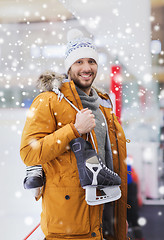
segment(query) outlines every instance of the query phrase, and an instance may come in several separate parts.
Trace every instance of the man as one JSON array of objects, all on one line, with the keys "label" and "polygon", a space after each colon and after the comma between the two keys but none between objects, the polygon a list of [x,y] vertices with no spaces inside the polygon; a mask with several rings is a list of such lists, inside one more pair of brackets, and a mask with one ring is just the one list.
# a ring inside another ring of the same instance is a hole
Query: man
[{"label": "man", "polygon": [[[108,94],[102,94],[91,87],[97,73],[98,63],[98,55],[95,47],[91,39],[85,38],[79,30],[73,30],[69,33],[65,61],[65,66],[68,76],[68,80],[64,81],[58,81],[53,74],[44,75],[40,77],[40,84],[44,92],[38,95],[34,100],[30,108],[30,113],[27,119],[23,132],[22,137],[20,154],[22,159],[27,166],[42,165],[45,174],[46,180],[42,196],[42,203],[41,226],[47,240],[60,239],[85,239],[89,240],[93,239],[98,240],[103,239],[103,233],[106,240],[126,240],[126,214],[127,168],[125,163],[126,153],[126,140],[122,129],[115,116],[112,111],[111,103]],[[111,152],[111,157],[112,161],[107,165],[111,165],[121,178],[121,186],[122,196],[120,200],[103,205],[89,206],[85,200],[85,191],[81,188],[76,158],[74,154],[70,149],[69,143],[74,139],[81,137],[93,143],[88,132],[92,132],[93,137],[96,149],[105,165],[106,161],[107,152]],[[60,91],[74,106],[80,110],[78,113],[65,99],[61,99]],[[106,149],[106,142],[108,138],[110,142],[110,149]]]}]

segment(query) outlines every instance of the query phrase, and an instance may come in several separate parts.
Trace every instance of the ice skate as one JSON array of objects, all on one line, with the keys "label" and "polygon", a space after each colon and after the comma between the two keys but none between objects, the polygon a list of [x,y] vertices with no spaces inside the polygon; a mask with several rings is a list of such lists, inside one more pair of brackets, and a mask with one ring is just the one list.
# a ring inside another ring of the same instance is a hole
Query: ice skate
[{"label": "ice skate", "polygon": [[70,142],[71,149],[74,153],[77,160],[77,164],[79,173],[80,181],[81,185],[86,192],[85,197],[86,202],[90,205],[97,205],[118,200],[121,196],[121,191],[119,187],[121,183],[121,180],[117,173],[114,172],[105,166],[102,162],[100,158],[92,147],[91,143],[87,141],[86,141],[82,138],[76,138]]},{"label": "ice skate", "polygon": [[27,166],[26,169],[26,176],[24,180],[24,188],[27,189],[32,189],[41,188],[44,184],[44,173],[41,165],[38,165],[34,166]]}]

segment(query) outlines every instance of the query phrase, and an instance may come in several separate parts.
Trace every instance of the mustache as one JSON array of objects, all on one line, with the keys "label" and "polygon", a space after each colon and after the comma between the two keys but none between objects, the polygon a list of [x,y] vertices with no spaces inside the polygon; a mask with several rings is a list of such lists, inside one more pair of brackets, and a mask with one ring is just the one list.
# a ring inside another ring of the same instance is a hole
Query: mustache
[{"label": "mustache", "polygon": [[82,72],[79,74],[95,74],[91,71],[87,71],[89,72]]}]

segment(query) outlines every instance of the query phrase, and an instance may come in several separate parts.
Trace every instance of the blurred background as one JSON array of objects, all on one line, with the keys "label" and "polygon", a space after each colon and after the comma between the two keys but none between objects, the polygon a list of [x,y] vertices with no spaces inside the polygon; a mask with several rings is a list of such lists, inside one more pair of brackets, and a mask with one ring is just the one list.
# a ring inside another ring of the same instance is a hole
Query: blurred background
[{"label": "blurred background", "polygon": [[127,164],[132,174],[128,176],[128,185],[129,189],[128,202],[133,208],[128,209],[129,233],[132,239],[159,240],[164,239],[164,142],[164,0],[135,0],[131,1],[125,0],[48,0],[0,0],[0,176],[1,186],[0,209],[0,238],[4,240],[23,240],[28,234],[40,221],[41,201],[35,202],[31,192],[23,189],[23,180],[25,176],[25,166],[21,160],[19,154],[20,140],[28,109],[34,98],[39,92],[36,86],[36,80],[43,71],[50,70],[64,73],[64,55],[67,31],[72,28],[78,28],[83,31],[86,36],[93,38],[99,53],[99,71],[95,83],[96,87],[106,91],[111,94],[117,115],[125,131],[127,142],[128,157]]}]

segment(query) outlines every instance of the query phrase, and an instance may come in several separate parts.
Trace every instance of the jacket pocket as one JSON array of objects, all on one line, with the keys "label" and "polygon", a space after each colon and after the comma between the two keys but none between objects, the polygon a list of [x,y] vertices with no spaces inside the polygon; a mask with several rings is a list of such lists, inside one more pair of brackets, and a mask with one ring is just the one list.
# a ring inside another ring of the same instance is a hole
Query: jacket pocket
[{"label": "jacket pocket", "polygon": [[45,191],[43,201],[45,205],[45,212],[47,223],[47,228],[49,233],[51,233],[63,235],[77,235],[88,234],[90,231],[89,210],[89,206],[86,204],[84,190],[80,188],[76,187],[72,188],[57,188],[54,186],[50,186],[46,188],[45,187]]}]

